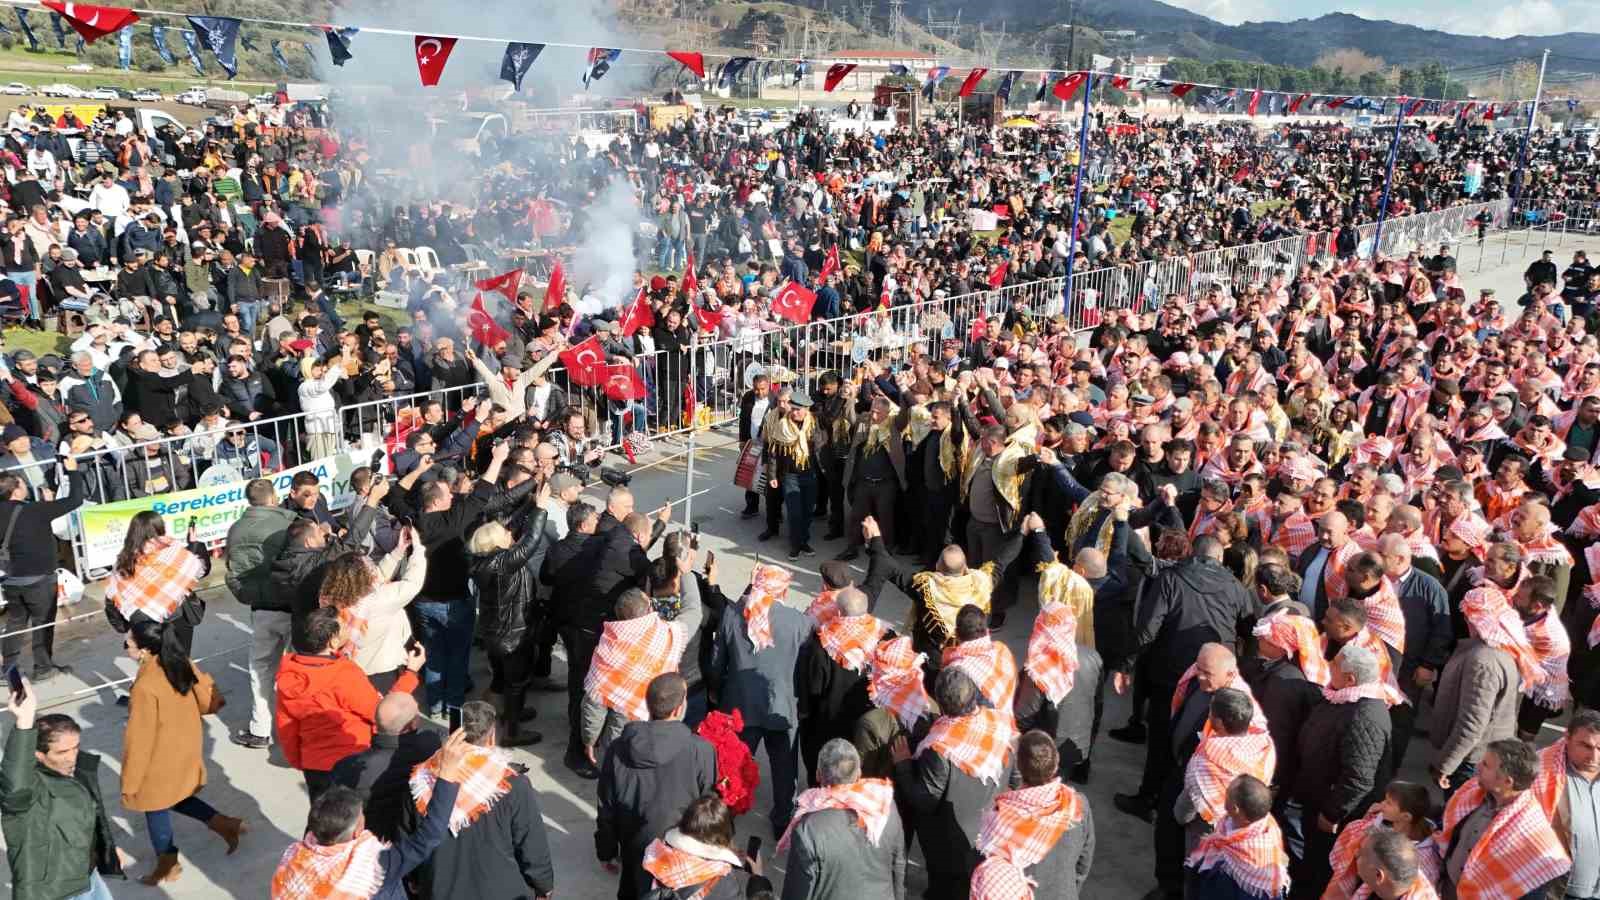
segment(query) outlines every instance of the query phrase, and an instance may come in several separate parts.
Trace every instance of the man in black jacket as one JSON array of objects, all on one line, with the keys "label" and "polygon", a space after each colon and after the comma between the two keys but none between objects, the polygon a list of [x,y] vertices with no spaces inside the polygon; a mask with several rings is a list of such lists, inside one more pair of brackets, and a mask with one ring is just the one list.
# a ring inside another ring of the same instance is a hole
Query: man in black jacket
[{"label": "man in black jacket", "polygon": [[0,542],[10,551],[2,592],[8,608],[4,638],[0,640],[0,655],[6,665],[20,664],[23,632],[38,626],[31,634],[34,683],[43,683],[66,669],[53,664],[57,596],[55,571],[57,566],[56,544],[50,523],[80,507],[87,491],[75,457],[68,455],[61,462],[69,477],[70,489],[63,498],[44,502],[28,502],[29,486],[25,478],[11,471],[0,475]]},{"label": "man in black jacket", "polygon": [[137,412],[144,422],[164,431],[180,421],[177,414],[179,389],[187,387],[192,378],[188,373],[182,372],[169,376],[160,374],[161,366],[159,354],[152,350],[146,350],[139,353],[126,372],[126,382],[123,394],[123,407],[125,412]]},{"label": "man in black jacket", "polygon": [[[554,893],[554,867],[539,801],[523,766],[508,762],[496,748],[497,718],[493,705],[478,700],[462,706],[462,727],[466,740],[488,756],[487,766],[500,765],[506,771],[497,781],[508,786],[496,797],[474,797],[471,790],[463,800],[473,801],[471,810],[462,822],[453,814],[449,832],[436,848],[426,877],[426,895],[438,898],[479,897],[483,898],[548,897]],[[482,768],[474,773],[482,778]]]},{"label": "man in black jacket", "polygon": [[564,760],[566,766],[584,778],[598,778],[598,771],[586,758],[580,732],[580,711],[588,669],[599,640],[602,625],[608,611],[589,599],[592,579],[605,539],[595,533],[601,515],[593,505],[579,501],[568,508],[568,534],[551,548],[545,560],[541,581],[552,588],[551,614],[566,653],[569,733],[569,741]]},{"label": "man in black jacket", "polygon": [[643,853],[650,843],[676,824],[684,809],[696,798],[713,790],[716,779],[716,754],[711,744],[695,736],[683,722],[687,704],[687,683],[679,673],[667,673],[652,679],[645,694],[650,721],[628,723],[607,750],[601,766],[595,839],[597,858],[613,873],[620,867],[619,900],[634,900],[649,880],[642,870]]},{"label": "man in black jacket", "polygon": [[[867,677],[875,646],[884,635],[894,636],[887,623],[870,616],[868,595],[861,589],[845,587],[834,594],[836,614],[820,627],[801,648],[796,669],[797,708],[800,719],[800,754],[815,785],[818,756],[824,744],[835,738],[850,739],[859,719],[874,708],[867,691]],[[873,554],[870,558],[872,567],[880,570],[887,554]]]},{"label": "man in black jacket", "polygon": [[1183,673],[1197,660],[1201,647],[1210,642],[1234,647],[1242,628],[1261,611],[1259,601],[1221,564],[1222,544],[1211,534],[1196,538],[1192,557],[1161,572],[1150,586],[1139,606],[1131,651],[1113,677],[1117,693],[1126,693],[1135,663],[1142,655],[1149,688],[1146,697],[1146,727],[1148,750],[1139,789],[1134,795],[1116,795],[1117,807],[1127,813],[1149,816],[1176,757],[1168,750],[1172,735],[1171,702]]},{"label": "man in black jacket", "polygon": [[414,828],[418,818],[408,784],[413,769],[439,751],[442,746],[438,731],[418,729],[418,706],[414,696],[406,692],[393,692],[385,695],[376,708],[374,738],[369,748],[337,762],[331,771],[332,783],[354,789],[363,796],[366,827],[384,841],[394,843]]},{"label": "man in black jacket", "polygon": [[1449,658],[1454,636],[1447,594],[1436,578],[1413,567],[1410,546],[1404,538],[1394,534],[1387,534],[1379,539],[1378,550],[1383,562],[1386,576],[1394,583],[1405,624],[1403,653],[1396,674],[1397,681],[1410,702],[1391,707],[1394,752],[1393,769],[1399,771],[1405,755],[1423,693],[1437,678]]}]

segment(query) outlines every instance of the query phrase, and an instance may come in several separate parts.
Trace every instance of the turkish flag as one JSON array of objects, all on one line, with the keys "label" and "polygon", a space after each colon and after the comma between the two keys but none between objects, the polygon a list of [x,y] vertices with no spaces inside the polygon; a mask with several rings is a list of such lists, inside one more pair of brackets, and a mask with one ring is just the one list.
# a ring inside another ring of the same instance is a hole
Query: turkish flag
[{"label": "turkish flag", "polygon": [[509,301],[515,302],[523,275],[523,269],[517,268],[492,278],[477,282],[473,285],[480,291],[494,291],[506,296]]},{"label": "turkish flag", "polygon": [[559,356],[573,384],[581,386],[594,386],[603,382],[607,368],[605,354],[597,336],[592,335],[584,341],[561,352]]},{"label": "turkish flag", "polygon": [[646,387],[636,368],[630,363],[603,365],[599,370],[600,382],[606,395],[613,400],[620,402],[627,402],[633,400],[643,400],[646,396]]},{"label": "turkish flag", "polygon": [[1251,94],[1247,107],[1247,114],[1254,117],[1257,113],[1258,107],[1263,93],[1259,90],[1254,90]]},{"label": "turkish flag", "polygon": [[826,256],[819,272],[818,279],[819,285],[826,283],[828,277],[839,270],[840,266],[838,247],[836,243],[830,249]]},{"label": "turkish flag", "polygon": [[881,292],[878,307],[881,310],[888,310],[892,305],[890,289],[885,285]]},{"label": "turkish flag", "polygon": [[137,13],[131,9],[89,5],[58,0],[43,0],[43,6],[62,15],[76,32],[87,42],[91,43],[100,38],[113,33],[139,20]]},{"label": "turkish flag", "polygon": [[702,331],[711,332],[716,330],[724,320],[725,312],[721,309],[711,310],[691,301],[691,308]]},{"label": "turkish flag", "polygon": [[1294,98],[1288,106],[1288,112],[1291,114],[1297,113],[1302,105],[1311,95],[1307,93],[1302,93]]},{"label": "turkish flag", "polygon": [[826,72],[824,82],[824,92],[831,92],[836,88],[843,78],[856,68],[856,64],[846,64],[841,63],[831,65]]},{"label": "turkish flag", "polygon": [[678,51],[667,51],[667,55],[674,60],[678,61],[700,78],[705,79],[704,57],[700,52]]},{"label": "turkish flag", "polygon": [[416,35],[414,39],[415,55],[422,86],[436,86],[441,76],[448,58],[456,43],[456,37],[439,37]]},{"label": "turkish flag", "polygon": [[1127,76],[1114,76],[1112,79],[1112,88],[1119,90],[1125,90],[1130,87],[1131,79]]},{"label": "turkish flag", "polygon": [[1426,101],[1425,99],[1419,98],[1412,101],[1405,109],[1405,115],[1409,116],[1417,114],[1422,108]]},{"label": "turkish flag", "polygon": [[987,72],[988,68],[975,68],[967,75],[958,91],[958,96],[964,98],[970,96],[973,92],[978,84]]},{"label": "turkish flag", "polygon": [[1083,72],[1074,72],[1060,79],[1053,85],[1052,92],[1057,98],[1063,101],[1070,101],[1088,76]]},{"label": "turkish flag", "polygon": [[486,310],[482,293],[478,293],[468,311],[467,320],[469,333],[476,342],[486,347],[492,347],[507,339],[511,334],[496,322],[493,316]]},{"label": "turkish flag", "polygon": [[790,320],[798,324],[805,324],[810,320],[812,309],[816,300],[816,294],[794,281],[789,281],[772,297],[771,310],[773,314]]},{"label": "turkish flag", "polygon": [[680,283],[681,292],[687,298],[692,307],[695,302],[695,295],[698,290],[698,281],[695,275],[695,268],[692,253],[687,255],[683,277]]},{"label": "turkish flag", "polygon": [[1173,86],[1170,91],[1174,97],[1181,98],[1194,89],[1196,85],[1193,83],[1180,83]]},{"label": "turkish flag", "polygon": [[646,289],[642,286],[620,322],[621,333],[625,336],[630,336],[635,333],[641,328],[654,325],[655,321],[652,309],[649,304]]},{"label": "turkish flag", "polygon": [[1336,109],[1343,106],[1353,98],[1346,96],[1348,97],[1338,97],[1330,99],[1325,104],[1326,109]]},{"label": "turkish flag", "polygon": [[1009,265],[1007,261],[1001,260],[991,271],[988,276],[988,284],[992,290],[999,290],[1004,284]]},{"label": "turkish flag", "polygon": [[561,261],[557,259],[548,282],[544,300],[544,310],[549,311],[554,310],[564,302],[566,287],[563,267]]}]

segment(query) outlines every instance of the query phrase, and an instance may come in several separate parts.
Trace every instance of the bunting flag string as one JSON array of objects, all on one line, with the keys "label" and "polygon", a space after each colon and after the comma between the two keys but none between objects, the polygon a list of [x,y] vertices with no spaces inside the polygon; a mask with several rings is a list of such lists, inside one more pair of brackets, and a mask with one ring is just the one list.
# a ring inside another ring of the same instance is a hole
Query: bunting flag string
[{"label": "bunting flag string", "polygon": [[289,67],[288,62],[284,55],[282,47],[282,41],[277,39],[272,39],[269,45],[271,56],[282,72],[287,75],[289,72]]},{"label": "bunting flag string", "polygon": [[50,14],[51,25],[59,50],[66,50],[66,36],[65,29],[62,17],[59,12],[53,11]]},{"label": "bunting flag string", "polygon": [[447,62],[448,58],[456,43],[456,38],[425,36],[419,35],[414,37],[414,47],[420,80],[423,86],[433,87],[437,85]]},{"label": "bunting flag string", "polygon": [[151,32],[152,45],[158,57],[167,65],[176,65],[176,58],[169,48],[166,42],[166,31],[164,26],[158,25],[151,25]]},{"label": "bunting flag string", "polygon": [[502,60],[499,79],[512,83],[515,92],[520,92],[525,76],[546,45],[517,42],[509,42],[506,47]]},{"label": "bunting flag string", "polygon": [[188,20],[193,28],[199,42],[209,49],[230,80],[236,76],[237,70],[236,44],[241,26],[241,20],[235,18],[216,16],[190,16]]},{"label": "bunting flag string", "polygon": [[19,27],[23,33],[25,38],[29,44],[29,49],[33,51],[37,51],[41,48],[38,39],[27,18],[27,10],[17,7],[15,13]]},{"label": "bunting flag string", "polygon": [[703,54],[698,52],[680,51],[667,51],[667,55],[681,64],[701,79],[705,79],[705,67]]},{"label": "bunting flag string", "polygon": [[133,38],[133,27],[127,26],[118,31],[118,67],[125,71],[131,69],[133,48],[132,44]]}]

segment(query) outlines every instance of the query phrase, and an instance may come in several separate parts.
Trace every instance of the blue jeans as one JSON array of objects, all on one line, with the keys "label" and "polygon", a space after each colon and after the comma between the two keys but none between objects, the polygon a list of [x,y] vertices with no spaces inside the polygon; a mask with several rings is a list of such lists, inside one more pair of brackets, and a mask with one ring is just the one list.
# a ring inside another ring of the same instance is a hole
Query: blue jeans
[{"label": "blue jeans", "polygon": [[775,834],[783,834],[793,814],[796,784],[799,764],[797,730],[793,728],[781,730],[760,728],[747,724],[741,734],[741,738],[754,755],[760,745],[765,743],[772,777],[773,803],[770,819]]},{"label": "blue jeans", "polygon": [[327,316],[336,330],[342,330],[344,326],[344,320],[339,316],[336,305],[327,294],[323,293],[317,298],[317,304],[320,311]]},{"label": "blue jeans", "polygon": [[29,318],[38,319],[42,317],[41,307],[38,292],[37,277],[34,271],[28,270],[19,272],[7,272],[5,276],[20,288],[26,288],[28,296],[26,306]]},{"label": "blue jeans", "polygon": [[686,252],[686,241],[682,238],[672,239],[663,232],[658,245],[659,249],[658,268],[669,270],[676,270],[685,258]]},{"label": "blue jeans", "polygon": [[784,505],[784,515],[788,523],[790,550],[796,552],[809,546],[812,512],[816,508],[817,478],[813,471],[785,475],[780,484]]},{"label": "blue jeans", "polygon": [[115,900],[104,881],[97,871],[91,871],[89,882],[89,888],[82,893],[74,895],[66,900]]},{"label": "blue jeans", "polygon": [[[631,431],[649,432],[648,411],[643,403],[639,401],[632,401],[619,409],[614,403],[611,407],[612,411],[610,417],[611,431],[611,438],[614,443],[620,444],[626,434]],[[625,413],[631,413],[631,423],[624,423],[623,418]]]},{"label": "blue jeans", "polygon": [[420,601],[414,603],[419,639],[425,648],[427,657],[422,672],[427,699],[425,709],[435,713],[443,706],[461,706],[465,699],[469,660],[476,615],[475,606],[469,598],[453,602]]},{"label": "blue jeans", "polygon": [[147,828],[153,848],[157,854],[163,854],[176,852],[170,812],[177,812],[204,823],[217,815],[217,811],[204,801],[194,795],[181,801],[169,810],[158,810],[145,813]]},{"label": "blue jeans", "polygon": [[252,301],[245,300],[235,302],[235,311],[239,317],[241,328],[245,335],[253,335],[256,323],[260,314],[262,302],[258,300]]}]

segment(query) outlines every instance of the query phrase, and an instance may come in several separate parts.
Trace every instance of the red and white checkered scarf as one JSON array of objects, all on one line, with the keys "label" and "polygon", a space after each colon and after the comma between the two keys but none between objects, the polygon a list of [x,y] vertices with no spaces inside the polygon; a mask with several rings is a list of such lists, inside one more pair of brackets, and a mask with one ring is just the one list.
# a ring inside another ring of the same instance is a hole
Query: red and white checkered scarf
[{"label": "red and white checkered scarf", "polygon": [[644,721],[649,717],[644,695],[650,681],[660,675],[677,669],[685,641],[677,626],[662,620],[658,613],[653,612],[629,620],[606,622],[584,684],[585,693],[595,698],[608,708],[624,715],[633,721]]},{"label": "red and white checkered scarf", "polygon": [[1303,512],[1296,512],[1291,514],[1271,532],[1269,543],[1279,547],[1296,559],[1316,542],[1315,523],[1311,517]]},{"label": "red and white checkered scarf", "polygon": [[[1251,698],[1253,713],[1250,730],[1265,730],[1267,726],[1266,717],[1248,685],[1236,670],[1229,683],[1223,687],[1241,692]],[[1171,700],[1171,714],[1176,717],[1188,695],[1187,687],[1196,677],[1196,664],[1191,664],[1181,677]],[[1209,718],[1202,735],[1211,734]]]},{"label": "red and white checkered scarf", "polygon": [[[1488,900],[1523,896],[1570,871],[1572,861],[1535,794],[1529,790],[1519,792],[1510,803],[1496,811],[1483,835],[1470,849],[1459,882],[1455,886],[1457,900]],[[1478,779],[1473,777],[1457,791],[1446,806],[1442,830],[1435,842],[1449,848],[1455,828],[1488,799]]]},{"label": "red and white checkered scarf", "polygon": [[975,848],[986,858],[974,871],[972,897],[987,900],[1032,899],[1034,885],[1023,871],[1044,859],[1065,833],[1083,820],[1086,803],[1078,793],[1056,779],[1046,784],[1002,793],[995,798],[994,804],[984,816]]},{"label": "red and white checkered scarf", "polygon": [[[1368,650],[1377,661],[1380,676],[1378,682],[1382,690],[1382,698],[1391,707],[1410,702],[1399,686],[1387,645],[1365,625],[1348,643]],[[1324,635],[1322,641],[1325,657],[1328,640]]]},{"label": "red and white checkered scarf", "polygon": [[969,715],[961,717],[944,716],[938,719],[917,749],[918,756],[931,748],[971,777],[987,782],[998,782],[1010,754],[1012,746],[1018,736],[1009,709],[1002,711],[980,707]]},{"label": "red and white checkered scarf", "polygon": [[969,676],[995,709],[1010,711],[1017,683],[1017,667],[1010,648],[986,636],[946,647],[943,652],[942,663],[944,668],[956,668]]},{"label": "red and white checkered scarf", "polygon": [[158,622],[164,622],[172,617],[202,576],[205,564],[186,549],[184,544],[171,537],[164,536],[150,540],[140,555],[130,576],[114,571],[107,583],[105,597],[113,601],[122,617],[130,619],[136,611]]},{"label": "red and white checkered scarf", "polygon": [[310,832],[284,850],[271,882],[270,900],[370,900],[383,885],[383,872],[380,856],[388,846],[369,831],[363,830],[350,841],[329,845],[320,844]]},{"label": "red and white checkered scarf", "polygon": [[[1389,827],[1382,822],[1382,814],[1376,811],[1341,828],[1330,855],[1332,876],[1321,900],[1343,900],[1371,896],[1370,890],[1361,882],[1356,867],[1356,860],[1368,834],[1375,828],[1382,830]],[[1418,882],[1426,884],[1430,892],[1441,871],[1442,860],[1434,834],[1414,843],[1417,852]]]},{"label": "red and white checkered scarf", "polygon": [[1568,665],[1571,654],[1571,643],[1567,631],[1553,608],[1533,622],[1524,623],[1524,631],[1546,677],[1544,681],[1534,684],[1523,684],[1522,693],[1545,708],[1560,711],[1571,697]]},{"label": "red and white checkered scarf", "polygon": [[868,695],[874,705],[893,713],[905,729],[910,731],[920,719],[932,709],[933,705],[925,687],[923,666],[927,655],[914,651],[911,637],[905,636],[878,643],[868,681]]},{"label": "red and white checkered scarf", "polygon": [[1540,769],[1530,789],[1553,823],[1558,813],[1559,804],[1566,791],[1568,762],[1567,755],[1567,737],[1539,751]]},{"label": "red and white checkered scarf", "polygon": [[1257,622],[1252,631],[1254,636],[1286,651],[1294,657],[1306,679],[1318,685],[1327,685],[1331,676],[1329,665],[1323,655],[1321,637],[1313,620],[1285,610],[1281,610]]},{"label": "red and white checkered scarf", "polygon": [[871,846],[878,847],[894,806],[894,791],[892,783],[884,779],[864,779],[847,784],[813,788],[805,791],[797,798],[793,815],[777,845],[778,852],[783,853],[787,849],[795,827],[804,815],[822,810],[835,809],[853,811]]},{"label": "red and white checkered scarf", "polygon": [[836,590],[824,590],[813,600],[807,610],[807,614],[820,626],[824,626],[838,615],[838,610],[835,600]]},{"label": "red and white checkered scarf", "polygon": [[682,900],[698,900],[707,896],[715,883],[730,872],[733,867],[730,862],[704,858],[671,846],[663,838],[657,838],[647,848],[642,861],[642,868],[651,875],[659,885],[675,890],[700,885],[700,889]]},{"label": "red and white checkered scarf", "polygon": [[1061,701],[1072,689],[1079,664],[1076,641],[1077,620],[1071,608],[1064,604],[1047,604],[1037,615],[1027,648],[1024,668],[1039,690],[1051,703],[1059,705]]},{"label": "red and white checkered scarf", "polygon": [[1330,601],[1344,598],[1349,591],[1344,576],[1345,568],[1349,562],[1363,552],[1356,540],[1348,539],[1339,549],[1329,552],[1324,567],[1323,576],[1326,595]]},{"label": "red and white checkered scarf", "polygon": [[780,602],[787,594],[791,576],[787,570],[771,565],[757,564],[751,582],[744,596],[741,610],[746,623],[748,637],[758,652],[774,645],[771,627],[770,614],[773,603]]},{"label": "red and white checkered scarf", "polygon": [[1268,900],[1276,900],[1284,895],[1288,887],[1288,858],[1284,849],[1282,833],[1272,816],[1268,815],[1255,822],[1240,826],[1230,817],[1224,817],[1217,825],[1216,830],[1202,837],[1193,852],[1187,857],[1186,865],[1201,873],[1219,867],[1237,885],[1248,894]]},{"label": "red and white checkered scarf", "polygon": [[1270,785],[1276,766],[1276,750],[1270,734],[1265,728],[1258,729],[1251,727],[1244,734],[1235,736],[1213,733],[1203,737],[1189,761],[1184,774],[1184,785],[1200,816],[1207,823],[1214,824],[1226,815],[1225,804],[1228,785],[1240,774],[1249,774]]},{"label": "red and white checkered scarf", "polygon": [[818,630],[818,640],[825,652],[844,669],[851,671],[865,671],[871,662],[880,640],[888,626],[884,622],[869,614],[856,616],[835,616]]},{"label": "red and white checkered scarf", "polygon": [[[470,772],[462,781],[449,820],[449,832],[455,836],[490,809],[509,791],[512,781],[518,773],[511,765],[505,751],[495,748],[472,747],[464,761]],[[413,768],[409,781],[409,788],[418,812],[426,815],[442,763],[443,749]]]},{"label": "red and white checkered scarf", "polygon": [[1539,656],[1529,640],[1523,623],[1504,592],[1498,585],[1484,579],[1477,587],[1467,593],[1460,604],[1460,611],[1476,634],[1485,644],[1508,653],[1513,656],[1521,673],[1524,687],[1541,682],[1547,678]]},{"label": "red and white checkered scarf", "polygon": [[1405,622],[1393,581],[1383,575],[1375,592],[1362,600],[1367,616],[1367,626],[1387,644],[1402,653],[1405,648]]}]

